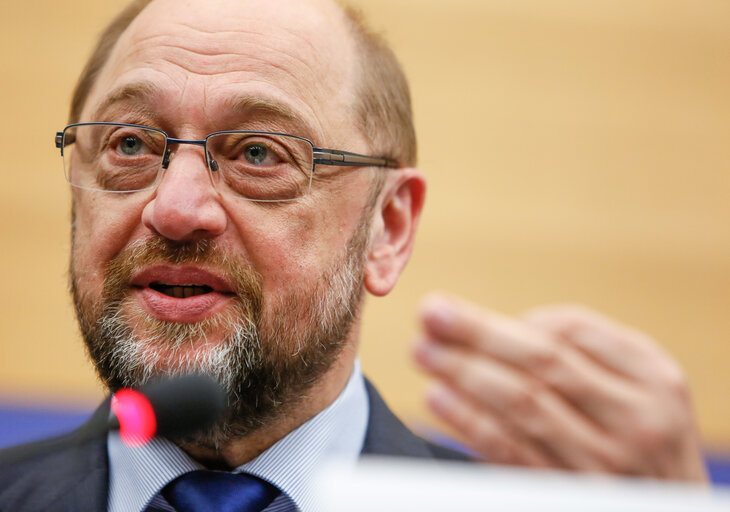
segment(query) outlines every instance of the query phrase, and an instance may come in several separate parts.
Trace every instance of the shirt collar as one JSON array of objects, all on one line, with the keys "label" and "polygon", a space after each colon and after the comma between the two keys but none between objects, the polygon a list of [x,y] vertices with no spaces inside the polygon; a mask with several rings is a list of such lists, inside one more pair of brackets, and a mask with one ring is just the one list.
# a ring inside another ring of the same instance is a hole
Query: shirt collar
[{"label": "shirt collar", "polygon": [[[359,360],[356,359],[352,373],[344,390],[328,407],[284,437],[254,459],[237,468],[233,472],[245,472],[259,477],[275,485],[285,493],[302,512],[312,512],[316,510],[311,487],[313,473],[323,462],[334,459],[343,464],[355,464],[363,447],[369,416],[368,399]],[[109,512],[142,512],[150,501],[170,481],[185,473],[203,467],[171,442],[163,438],[155,438],[143,447],[130,447],[122,443],[117,432],[108,433],[108,446],[110,475]]]}]

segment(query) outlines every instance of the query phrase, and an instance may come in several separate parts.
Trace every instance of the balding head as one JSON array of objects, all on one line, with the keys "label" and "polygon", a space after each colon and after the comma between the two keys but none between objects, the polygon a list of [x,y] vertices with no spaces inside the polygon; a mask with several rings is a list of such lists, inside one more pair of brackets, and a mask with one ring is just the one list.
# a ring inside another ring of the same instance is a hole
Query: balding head
[{"label": "balding head", "polygon": [[[294,21],[299,24],[325,24],[327,36],[334,41],[336,50],[354,49],[349,59],[346,55],[322,54],[318,57],[324,69],[319,79],[323,83],[331,83],[345,69],[351,71],[347,89],[338,91],[349,108],[341,115],[359,131],[369,146],[368,151],[394,159],[402,166],[416,165],[416,141],[407,81],[397,60],[383,39],[368,28],[357,11],[347,7],[343,8],[327,0],[323,1],[290,3],[283,11],[284,16],[276,19],[278,23]],[[72,99],[69,123],[79,122],[90,94],[109,59],[113,54],[118,41],[144,10],[146,15],[164,17],[171,9],[180,10],[179,2],[173,7],[163,5],[165,0],[134,0],[104,30],[77,83]],[[220,10],[207,2],[211,20],[220,20]],[[256,11],[247,7],[246,12],[255,20]],[[260,23],[271,23],[271,17],[260,17]],[[272,37],[270,45],[275,46],[280,42]],[[206,20],[196,19],[196,29],[200,23]],[[244,4],[233,1],[230,5]],[[312,43],[303,39],[302,44]],[[350,62],[342,63],[344,57]],[[82,119],[89,122],[97,119]]]}]

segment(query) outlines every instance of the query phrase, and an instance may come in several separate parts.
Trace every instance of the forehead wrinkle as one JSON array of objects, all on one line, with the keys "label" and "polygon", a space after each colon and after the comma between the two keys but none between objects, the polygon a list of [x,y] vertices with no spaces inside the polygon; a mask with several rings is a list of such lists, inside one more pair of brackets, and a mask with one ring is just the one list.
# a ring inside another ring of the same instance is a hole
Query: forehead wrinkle
[{"label": "forehead wrinkle", "polygon": [[[202,76],[209,76],[214,77],[253,71],[251,64],[263,65],[269,68],[276,69],[284,73],[297,83],[301,83],[301,75],[284,65],[275,62],[265,57],[251,56],[245,56],[247,61],[248,66],[227,70],[213,69],[207,70],[194,68],[192,64],[185,58],[177,58],[173,56],[173,51],[182,55],[191,54],[207,57],[206,62],[206,66],[213,67],[209,65],[217,61],[225,62],[230,62],[231,57],[243,57],[238,53],[223,53],[207,54],[188,49],[183,49],[177,46],[171,45],[163,45],[156,47],[159,49],[167,48],[171,51],[167,56],[163,57],[165,61],[185,71],[190,74]],[[300,59],[294,58],[285,54],[293,61],[302,64],[314,73],[310,65]],[[260,50],[262,46],[255,46]]]},{"label": "forehead wrinkle", "polygon": [[[174,43],[162,44],[157,43],[153,50],[161,52],[157,55],[147,56],[154,65],[154,59],[160,59],[192,75],[214,77],[254,71],[254,67],[259,65],[282,72],[295,83],[301,83],[303,72],[299,67],[303,67],[314,77],[318,77],[324,73],[313,68],[311,63],[278,48],[260,44],[249,43],[245,45],[251,47],[252,52],[247,54],[236,52],[210,52],[188,48],[183,48],[179,45]],[[245,59],[245,64],[233,69],[224,70],[215,68],[215,63],[229,64],[233,59]],[[294,64],[289,66],[277,62],[270,54],[259,56],[254,53],[262,50],[266,50]],[[143,46],[125,53],[124,60],[132,59],[141,53],[148,51],[149,47]],[[191,54],[200,57],[205,57],[203,67],[195,65],[190,58]],[[319,85],[328,81],[317,79],[313,85]]]},{"label": "forehead wrinkle", "polygon": [[[155,33],[142,36],[132,34],[128,49],[124,53],[123,60],[151,50],[162,49],[176,50],[181,53],[187,53],[202,57],[247,58],[267,62],[256,55],[263,49],[286,56],[290,59],[301,63],[313,71],[312,62],[325,62],[329,59],[322,59],[323,48],[317,49],[309,38],[289,31],[286,36],[294,36],[298,42],[294,44],[286,37],[272,33],[241,29],[233,30],[207,31],[192,27],[184,23],[177,24],[195,33],[206,35],[202,39],[194,34],[182,34],[176,31],[172,37],[170,33]],[[311,52],[311,60],[294,56],[294,52],[300,53],[302,46],[307,46]],[[245,36],[253,36],[254,40],[246,40]]]},{"label": "forehead wrinkle", "polygon": [[[177,24],[192,31],[216,37],[229,35],[234,36],[234,40],[243,35],[255,36],[264,40],[275,40],[279,42],[283,41],[288,42],[286,38],[273,32],[266,32],[240,28],[233,30],[206,30],[181,21]],[[288,30],[287,35],[296,37],[298,41],[297,47],[300,48],[302,44],[306,46],[316,54],[321,53],[313,44],[309,37]]]},{"label": "forehead wrinkle", "polygon": [[[211,39],[220,36],[233,36],[232,42],[243,36],[253,36],[265,41],[270,40],[274,40],[278,42],[286,42],[289,46],[293,46],[300,50],[303,47],[307,47],[317,56],[322,53],[322,48],[317,48],[312,41],[312,34],[306,31],[306,29],[312,29],[311,25],[303,24],[299,22],[292,26],[287,26],[285,33],[278,33],[270,29],[264,30],[259,30],[254,27],[243,27],[241,23],[235,23],[235,28],[222,28],[220,27],[208,29],[203,27],[199,19],[192,23],[183,19],[179,19],[172,22],[177,26],[201,34],[207,35]],[[216,23],[226,22],[225,19],[216,18]],[[296,40],[293,45],[289,38],[293,36]],[[317,29],[322,31],[322,26]],[[337,21],[341,23],[342,19]],[[250,19],[243,22],[250,21]]]},{"label": "forehead wrinkle", "polygon": [[[297,81],[301,78],[301,71],[286,70],[282,65],[276,65],[276,58],[258,56],[263,51],[286,57],[286,60],[302,66],[315,77],[331,82],[330,74],[339,70],[333,63],[351,60],[345,55],[340,55],[345,47],[351,47],[352,41],[350,33],[345,33],[345,41],[335,45],[329,39],[329,44],[316,45],[312,32],[305,30],[307,25],[300,30],[296,27],[290,27],[284,32],[258,30],[254,28],[237,26],[233,29],[205,29],[184,20],[175,20],[172,27],[165,25],[139,27],[141,31],[131,32],[128,37],[129,50],[125,51],[125,56],[135,55],[150,49],[161,48],[182,52],[183,57],[178,64],[182,64],[181,68],[189,72],[203,75],[218,74],[207,70],[213,58],[225,62],[230,58],[247,58],[280,69]],[[195,69],[187,64],[186,53],[205,58],[202,68]],[[220,75],[236,71],[221,71]]]}]

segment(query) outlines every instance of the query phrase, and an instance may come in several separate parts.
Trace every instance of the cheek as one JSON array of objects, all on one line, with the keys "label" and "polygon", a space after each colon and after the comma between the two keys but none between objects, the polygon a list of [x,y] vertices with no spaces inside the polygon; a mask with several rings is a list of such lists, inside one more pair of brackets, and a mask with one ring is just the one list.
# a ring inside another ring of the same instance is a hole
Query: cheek
[{"label": "cheek", "polygon": [[253,204],[248,215],[235,218],[234,223],[246,249],[250,262],[263,278],[265,296],[273,297],[283,296],[295,289],[312,290],[323,273],[329,269],[333,262],[339,260],[350,237],[348,216],[326,202],[303,201],[299,204],[265,209]]},{"label": "cheek", "polygon": [[107,265],[133,238],[135,230],[140,224],[143,200],[129,196],[102,196],[96,192],[80,191],[74,194],[75,222],[72,244],[72,260],[78,284],[84,293],[99,298],[101,294]]},{"label": "cheek", "polygon": [[265,293],[284,289],[307,281],[308,277],[312,276],[319,265],[321,237],[318,233],[318,224],[312,216],[291,214],[283,211],[266,210],[259,216],[250,216],[243,221],[235,223],[250,262],[263,279]]}]

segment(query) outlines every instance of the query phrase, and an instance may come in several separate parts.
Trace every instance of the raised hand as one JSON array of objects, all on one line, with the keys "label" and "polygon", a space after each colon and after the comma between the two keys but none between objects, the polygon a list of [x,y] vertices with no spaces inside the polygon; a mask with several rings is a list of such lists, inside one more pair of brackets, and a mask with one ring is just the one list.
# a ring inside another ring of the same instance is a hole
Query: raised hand
[{"label": "raised hand", "polygon": [[463,436],[465,443],[492,462],[538,467],[548,467],[704,482],[706,478],[687,382],[679,365],[652,340],[645,335],[580,306],[553,306],[537,309],[519,319],[507,317],[452,297],[433,295],[424,301],[421,316],[423,330],[413,352],[418,365],[437,380],[428,395],[428,403],[435,414]]}]

